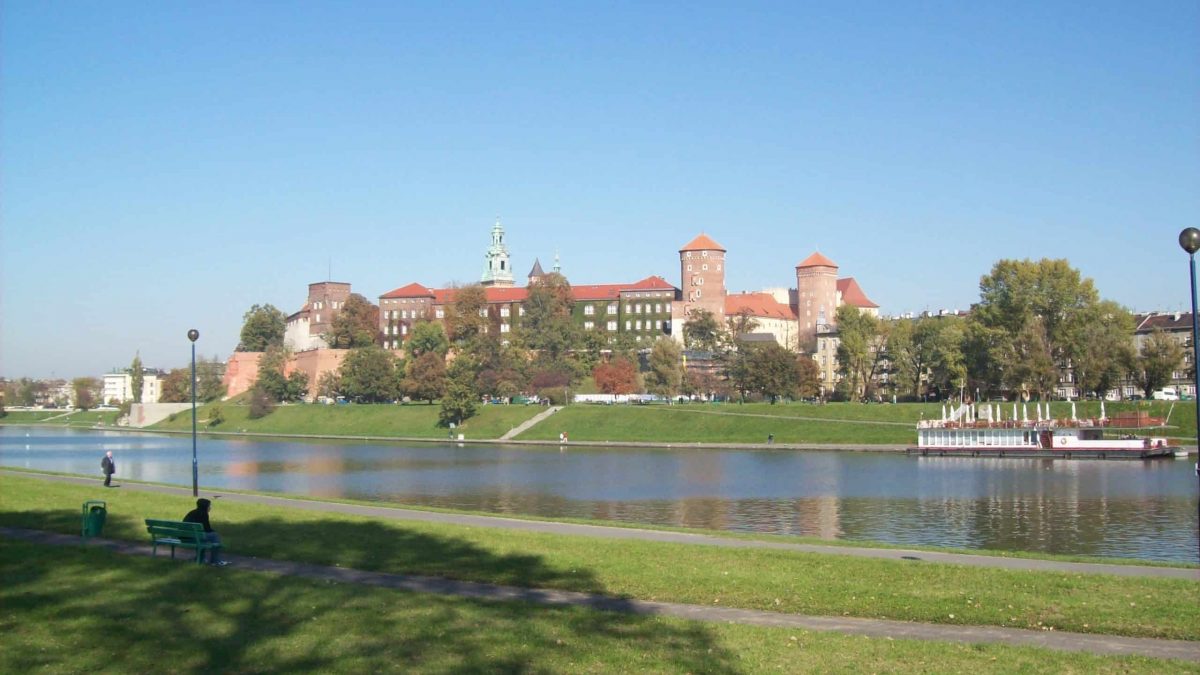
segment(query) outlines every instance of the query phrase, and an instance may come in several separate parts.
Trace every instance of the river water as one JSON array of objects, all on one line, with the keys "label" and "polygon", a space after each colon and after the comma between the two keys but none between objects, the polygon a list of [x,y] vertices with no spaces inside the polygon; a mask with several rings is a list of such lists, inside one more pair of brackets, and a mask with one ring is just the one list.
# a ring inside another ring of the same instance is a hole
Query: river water
[{"label": "river water", "polygon": [[[572,517],[673,526],[975,549],[1019,550],[1191,562],[1197,561],[1197,482],[1191,460],[1138,461],[917,458],[892,453],[623,449],[570,446],[562,449],[542,447],[229,440],[200,437],[199,448],[200,486],[212,489],[226,488],[552,517]],[[0,466],[96,475],[100,482],[99,459],[107,449],[114,451],[120,478],[191,486],[191,437],[30,427],[0,427]]]}]

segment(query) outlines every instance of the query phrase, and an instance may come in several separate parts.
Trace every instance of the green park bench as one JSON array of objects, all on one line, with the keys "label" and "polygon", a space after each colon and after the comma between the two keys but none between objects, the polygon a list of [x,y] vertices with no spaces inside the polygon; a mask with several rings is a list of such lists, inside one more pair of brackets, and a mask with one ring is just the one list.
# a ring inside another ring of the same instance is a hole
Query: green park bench
[{"label": "green park bench", "polygon": [[152,555],[156,555],[158,545],[169,545],[171,549],[171,556],[173,560],[176,547],[196,549],[196,563],[201,565],[203,558],[203,551],[220,547],[219,545],[206,541],[202,524],[198,523],[149,519],[144,520],[152,541]]}]

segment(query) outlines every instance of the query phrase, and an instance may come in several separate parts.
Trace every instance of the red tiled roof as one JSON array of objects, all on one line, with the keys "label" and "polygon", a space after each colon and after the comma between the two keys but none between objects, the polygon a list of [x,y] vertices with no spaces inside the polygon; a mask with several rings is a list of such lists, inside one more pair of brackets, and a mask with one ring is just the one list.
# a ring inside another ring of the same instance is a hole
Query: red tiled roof
[{"label": "red tiled roof", "polygon": [[725,303],[725,316],[732,316],[745,313],[750,316],[768,318],[792,320],[796,320],[796,315],[790,307],[779,302],[770,293],[742,293],[726,295]]},{"label": "red tiled roof", "polygon": [[877,308],[880,306],[870,301],[852,276],[837,280],[837,290],[842,296],[842,301],[846,304],[861,308]]},{"label": "red tiled roof", "polygon": [[1183,330],[1190,330],[1192,326],[1192,316],[1190,312],[1165,313],[1152,312],[1147,314],[1134,314],[1135,328],[1135,333],[1145,333],[1153,331],[1155,328],[1167,332]]},{"label": "red tiled roof", "polygon": [[572,296],[576,301],[595,300],[615,300],[619,298],[620,291],[625,287],[619,284],[598,284],[596,285],[586,285],[572,286]]},{"label": "red tiled roof", "polygon": [[628,286],[624,287],[624,290],[673,290],[675,287],[660,276],[653,275]]},{"label": "red tiled roof", "polygon": [[398,288],[380,296],[380,298],[405,298],[428,297],[433,295],[433,291],[426,287],[414,282],[405,286]]},{"label": "red tiled roof", "polygon": [[819,252],[815,252],[795,267],[799,268],[816,267],[820,266],[836,268],[839,266]]},{"label": "red tiled roof", "polygon": [[701,250],[718,250],[725,252],[725,248],[704,234],[701,234],[686,245],[679,252]]},{"label": "red tiled roof", "polygon": [[485,295],[489,303],[501,303],[520,302],[525,300],[528,295],[528,291],[527,287],[485,287]]}]

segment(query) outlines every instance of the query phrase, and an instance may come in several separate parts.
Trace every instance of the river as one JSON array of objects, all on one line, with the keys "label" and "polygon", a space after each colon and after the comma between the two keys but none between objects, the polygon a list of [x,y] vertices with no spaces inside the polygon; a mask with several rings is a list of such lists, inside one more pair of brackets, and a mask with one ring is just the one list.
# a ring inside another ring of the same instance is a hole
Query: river
[{"label": "river", "polygon": [[[1197,561],[1197,483],[1191,460],[1137,461],[916,458],[894,453],[751,450],[617,449],[571,445],[564,448],[401,443],[299,442],[288,440],[235,440],[200,437],[199,468],[201,489],[236,489],[558,518],[571,517],[696,528],[974,549],[1016,550],[1188,562]],[[112,449],[118,464],[118,478],[191,486],[191,437],[39,427],[0,427],[0,466],[95,475],[100,482],[99,458]]]}]

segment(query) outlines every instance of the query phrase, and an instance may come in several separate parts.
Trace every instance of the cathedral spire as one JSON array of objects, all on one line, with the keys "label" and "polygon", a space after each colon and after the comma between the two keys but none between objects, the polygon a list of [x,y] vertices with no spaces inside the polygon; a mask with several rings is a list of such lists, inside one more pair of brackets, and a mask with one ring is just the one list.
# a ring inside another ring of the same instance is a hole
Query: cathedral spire
[{"label": "cathedral spire", "polygon": [[513,286],[513,276],[508,251],[504,243],[504,231],[498,216],[491,232],[491,244],[485,255],[485,270],[481,278],[481,283],[486,286]]}]

